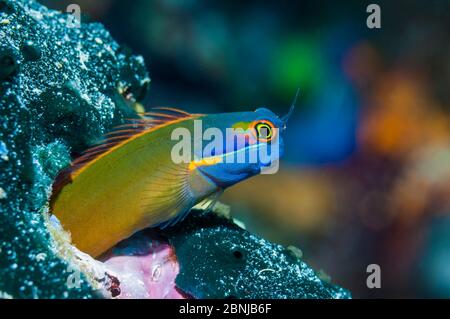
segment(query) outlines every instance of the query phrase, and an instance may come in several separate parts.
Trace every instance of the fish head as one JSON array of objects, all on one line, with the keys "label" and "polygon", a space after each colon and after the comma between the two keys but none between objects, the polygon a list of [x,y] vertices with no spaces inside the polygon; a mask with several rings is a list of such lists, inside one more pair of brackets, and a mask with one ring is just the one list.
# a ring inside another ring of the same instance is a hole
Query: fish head
[{"label": "fish head", "polygon": [[267,108],[259,108],[252,112],[238,112],[206,115],[202,118],[203,138],[202,154],[197,153],[194,167],[217,186],[221,188],[226,188],[250,177],[262,173],[275,173],[278,168],[278,161],[282,155],[284,150],[283,136],[286,128],[286,117],[279,117]]}]

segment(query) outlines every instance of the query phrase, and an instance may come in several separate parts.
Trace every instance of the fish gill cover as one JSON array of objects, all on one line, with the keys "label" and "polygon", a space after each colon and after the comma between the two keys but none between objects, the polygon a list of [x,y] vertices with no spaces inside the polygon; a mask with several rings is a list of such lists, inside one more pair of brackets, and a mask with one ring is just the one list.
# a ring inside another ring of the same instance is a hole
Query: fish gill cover
[{"label": "fish gill cover", "polygon": [[[83,23],[77,28],[69,27],[67,15],[47,8],[33,1],[26,0],[14,1],[0,0],[0,248],[0,298],[89,298],[101,296],[84,274],[78,286],[69,288],[67,281],[72,261],[57,254],[59,242],[50,235],[45,216],[52,182],[58,171],[68,165],[73,154],[77,154],[126,117],[132,117],[136,114],[131,106],[145,96],[150,80],[142,58],[131,54],[129,50],[116,43],[100,23]],[[238,227],[229,219],[197,213],[176,227],[163,233],[175,249],[180,269],[176,282],[177,287],[193,297],[282,298],[349,298],[349,292],[320,279],[317,274],[289,250],[257,237]]]}]

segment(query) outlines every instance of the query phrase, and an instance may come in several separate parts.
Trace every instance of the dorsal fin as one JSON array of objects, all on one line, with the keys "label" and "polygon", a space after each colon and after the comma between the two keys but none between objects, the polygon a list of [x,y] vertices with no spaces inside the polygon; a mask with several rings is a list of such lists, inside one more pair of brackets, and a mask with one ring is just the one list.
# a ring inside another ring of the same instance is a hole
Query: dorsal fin
[{"label": "dorsal fin", "polygon": [[[142,117],[126,119],[125,123],[118,126],[114,127],[112,131],[104,135],[104,139],[90,148],[82,152],[80,156],[73,160],[70,166],[60,171],[56,177],[53,184],[52,193],[50,200],[50,207],[63,187],[72,181],[73,174],[87,164],[116,146],[127,141],[136,135],[145,131],[156,129],[161,126],[166,125],[181,119],[190,118],[195,115],[175,108],[165,107],[154,107],[151,112],[138,113]],[[200,114],[194,114],[197,116]]]}]

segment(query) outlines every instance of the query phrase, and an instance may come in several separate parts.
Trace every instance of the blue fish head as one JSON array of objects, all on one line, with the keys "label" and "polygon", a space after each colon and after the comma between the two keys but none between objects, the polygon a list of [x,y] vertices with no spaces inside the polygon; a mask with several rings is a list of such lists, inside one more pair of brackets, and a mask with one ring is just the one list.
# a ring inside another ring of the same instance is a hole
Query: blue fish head
[{"label": "blue fish head", "polygon": [[209,180],[220,188],[226,188],[250,177],[262,173],[275,173],[278,169],[279,160],[283,153],[284,148],[283,137],[286,127],[286,119],[281,118],[266,108],[259,108],[253,112],[241,112],[206,115],[202,119],[202,125],[204,136],[202,154],[196,154],[197,158],[203,158],[205,165],[199,165],[198,170]]}]

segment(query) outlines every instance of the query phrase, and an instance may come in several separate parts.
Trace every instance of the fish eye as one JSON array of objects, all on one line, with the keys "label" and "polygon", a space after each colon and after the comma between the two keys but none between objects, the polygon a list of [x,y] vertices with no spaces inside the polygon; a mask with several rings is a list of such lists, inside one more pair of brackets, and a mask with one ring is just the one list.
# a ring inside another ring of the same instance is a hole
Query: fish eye
[{"label": "fish eye", "polygon": [[274,134],[274,127],[272,123],[268,121],[264,120],[255,123],[253,127],[257,138],[260,141],[267,142],[271,140],[273,138]]}]

